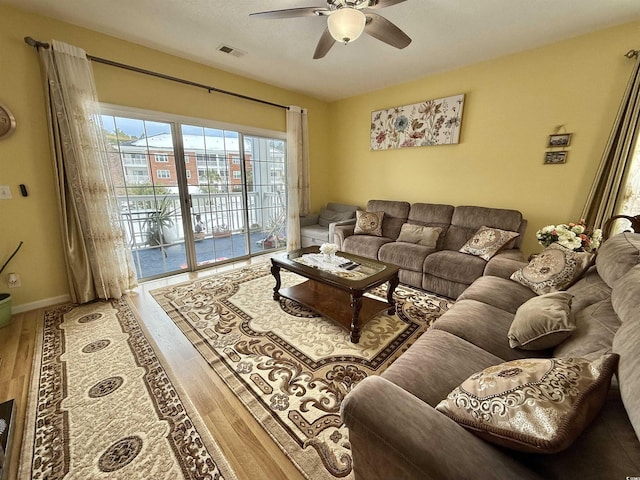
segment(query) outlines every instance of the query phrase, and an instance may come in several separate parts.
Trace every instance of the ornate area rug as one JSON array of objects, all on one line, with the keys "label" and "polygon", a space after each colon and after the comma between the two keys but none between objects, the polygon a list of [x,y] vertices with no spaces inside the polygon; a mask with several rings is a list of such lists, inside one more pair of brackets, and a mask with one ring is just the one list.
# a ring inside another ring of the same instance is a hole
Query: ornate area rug
[{"label": "ornate area rug", "polygon": [[[339,411],[342,400],[351,389],[367,376],[380,374],[426,330],[432,322],[451,306],[451,301],[400,284],[395,293],[398,314],[391,316],[382,313],[365,325],[359,345],[351,343],[346,329],[286,299],[273,301],[274,279],[270,273],[270,264],[262,264],[198,280],[152,291],[154,297],[209,363],[247,407],[252,414],[307,478],[314,480],[341,478],[352,478],[352,461],[347,429],[341,422]],[[301,276],[282,270],[282,287],[288,287],[304,281]],[[386,285],[371,292],[386,301]]]},{"label": "ornate area rug", "polygon": [[100,302],[79,306],[67,305],[47,310],[37,332],[32,378],[18,478],[63,479],[214,479],[237,480],[234,474],[183,392],[173,384],[124,298],[118,301]]}]

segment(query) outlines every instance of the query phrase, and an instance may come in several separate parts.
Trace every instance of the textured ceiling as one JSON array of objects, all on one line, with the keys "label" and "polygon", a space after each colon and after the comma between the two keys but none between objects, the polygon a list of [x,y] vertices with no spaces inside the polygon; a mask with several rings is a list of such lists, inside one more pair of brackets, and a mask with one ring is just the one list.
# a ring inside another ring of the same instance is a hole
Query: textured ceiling
[{"label": "textured ceiling", "polygon": [[[0,3],[8,4],[205,64],[329,101],[335,100],[550,43],[619,24],[640,20],[640,0],[412,0],[377,11],[406,32],[414,40],[406,49],[398,50],[365,35],[349,45],[335,44],[326,57],[319,60],[312,59],[316,44],[325,27],[326,17],[312,17],[269,20],[249,16],[251,12],[312,6],[327,6],[323,0],[33,0],[0,0]],[[219,52],[217,47],[226,44],[247,53],[240,58]],[[640,31],[638,45],[629,45],[629,49],[640,47]]]}]

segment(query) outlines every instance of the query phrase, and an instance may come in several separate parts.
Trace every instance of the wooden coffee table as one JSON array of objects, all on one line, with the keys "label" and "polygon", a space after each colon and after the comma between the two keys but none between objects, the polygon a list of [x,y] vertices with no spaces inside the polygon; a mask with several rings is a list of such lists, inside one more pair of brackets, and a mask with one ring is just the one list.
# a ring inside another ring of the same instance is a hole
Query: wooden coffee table
[{"label": "wooden coffee table", "polygon": [[[294,251],[276,255],[271,259],[272,265],[271,270],[276,282],[273,292],[273,297],[276,301],[283,297],[299,303],[318,313],[335,321],[349,330],[351,343],[359,343],[362,327],[379,313],[386,310],[389,315],[394,315],[396,308],[393,294],[399,282],[398,275],[398,266],[338,251],[337,255],[359,264],[359,268],[349,271],[332,272],[299,263],[302,255],[318,253],[318,247],[307,247]],[[280,272],[281,268],[307,278],[306,282],[280,290],[281,284]],[[385,283],[389,282],[387,293],[387,303],[363,295],[372,289]]]}]

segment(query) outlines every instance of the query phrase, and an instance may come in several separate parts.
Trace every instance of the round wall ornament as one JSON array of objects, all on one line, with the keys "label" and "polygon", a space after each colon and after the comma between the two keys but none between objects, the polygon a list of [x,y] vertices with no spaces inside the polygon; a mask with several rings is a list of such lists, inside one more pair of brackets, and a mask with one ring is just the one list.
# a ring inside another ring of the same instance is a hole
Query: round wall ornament
[{"label": "round wall ornament", "polygon": [[0,139],[6,138],[12,134],[15,130],[16,126],[16,122],[15,118],[11,112],[7,107],[0,103]]}]

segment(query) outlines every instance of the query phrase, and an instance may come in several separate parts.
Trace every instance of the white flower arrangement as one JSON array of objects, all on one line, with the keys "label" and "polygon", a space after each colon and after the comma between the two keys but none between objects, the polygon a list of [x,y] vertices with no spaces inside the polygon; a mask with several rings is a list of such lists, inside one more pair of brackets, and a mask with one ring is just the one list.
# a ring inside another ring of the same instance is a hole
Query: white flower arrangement
[{"label": "white flower arrangement", "polygon": [[583,219],[578,223],[572,223],[546,226],[536,232],[536,236],[540,244],[545,247],[549,246],[553,243],[557,243],[573,251],[580,251],[595,252],[599,247],[602,240],[602,229],[595,229],[589,232]]},{"label": "white flower arrangement", "polygon": [[336,244],[332,243],[323,243],[320,247],[320,251],[322,254],[329,255],[333,255],[338,251],[338,247]]}]

